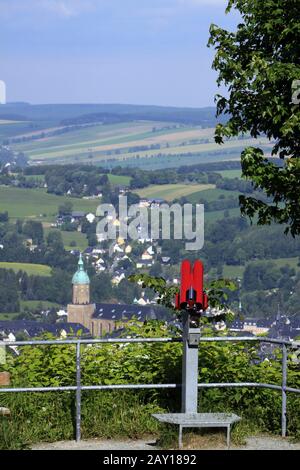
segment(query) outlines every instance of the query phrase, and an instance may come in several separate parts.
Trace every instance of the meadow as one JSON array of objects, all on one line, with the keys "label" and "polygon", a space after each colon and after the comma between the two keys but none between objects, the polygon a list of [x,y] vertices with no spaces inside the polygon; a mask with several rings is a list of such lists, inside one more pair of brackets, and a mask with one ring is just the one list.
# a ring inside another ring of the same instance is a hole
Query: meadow
[{"label": "meadow", "polygon": [[14,271],[14,272],[23,271],[27,273],[28,275],[49,276],[51,275],[51,269],[49,266],[40,264],[23,263],[11,262],[0,262],[0,269],[10,269]]},{"label": "meadow", "polygon": [[97,206],[100,201],[91,200],[87,200],[65,196],[57,196],[52,194],[48,194],[44,189],[25,189],[10,187],[0,186],[0,212],[8,211],[10,218],[15,219],[19,218],[26,219],[36,219],[44,221],[54,221],[58,211],[58,206],[67,201],[71,202],[73,205],[73,210],[90,212],[89,211],[95,212]]},{"label": "meadow", "polygon": [[[223,268],[223,273],[224,277],[229,278],[234,278],[232,279],[241,278],[242,280],[246,266],[246,265],[224,265]],[[299,260],[298,257],[292,257],[290,258],[282,258],[265,260],[273,263],[279,268],[283,267],[287,265],[291,268],[295,269],[296,272],[300,270],[300,268],[298,265]]]},{"label": "meadow", "polygon": [[152,185],[135,191],[140,197],[144,198],[155,199],[155,198],[162,199],[169,201],[185,196],[188,196],[194,193],[198,193],[202,191],[209,190],[213,190],[215,187],[215,185],[209,184],[197,184],[193,185],[189,184],[182,184],[178,183],[178,184]]},{"label": "meadow", "polygon": [[199,192],[195,192],[192,194],[188,196],[188,198],[189,202],[193,203],[197,203],[202,198],[210,202],[225,198],[234,197],[238,198],[239,192],[237,192],[239,191],[218,189],[214,187],[215,188],[203,188],[205,189]]},{"label": "meadow", "polygon": [[215,172],[219,174],[224,178],[241,178],[242,171],[239,169],[234,169],[230,170],[217,171]]},{"label": "meadow", "polygon": [[128,186],[130,185],[131,177],[122,175],[108,174],[108,177],[109,181],[112,185]]}]

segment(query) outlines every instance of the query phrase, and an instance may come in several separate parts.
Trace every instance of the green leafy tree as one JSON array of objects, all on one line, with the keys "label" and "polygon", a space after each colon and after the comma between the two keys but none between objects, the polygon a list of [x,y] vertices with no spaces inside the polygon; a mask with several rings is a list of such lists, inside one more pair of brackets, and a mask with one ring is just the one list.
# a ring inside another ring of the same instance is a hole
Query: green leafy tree
[{"label": "green leafy tree", "polygon": [[47,246],[52,249],[56,251],[63,251],[64,249],[64,247],[63,240],[61,232],[57,231],[50,231],[47,237]]},{"label": "green leafy tree", "polygon": [[72,212],[73,207],[73,203],[69,201],[65,201],[65,202],[61,204],[58,208],[59,215],[70,215]]},{"label": "green leafy tree", "polygon": [[228,0],[227,13],[236,8],[242,17],[235,31],[228,31],[213,24],[210,29],[209,45],[216,49],[213,67],[218,73],[218,84],[226,86],[229,92],[228,96],[216,95],[217,111],[218,116],[224,114],[229,116],[227,122],[216,126],[215,141],[222,144],[225,139],[247,134],[255,138],[266,136],[272,145],[272,155],[284,160],[283,165],[277,165],[266,158],[261,147],[247,147],[242,154],[242,165],[243,177],[252,181],[254,187],[262,190],[270,199],[269,203],[258,198],[252,197],[240,196],[240,204],[242,213],[251,217],[257,215],[258,224],[269,224],[273,221],[288,225],[286,232],[290,231],[294,236],[300,233],[300,159],[300,108],[295,87],[296,81],[300,79],[300,29],[299,0]]},{"label": "green leafy tree", "polygon": [[[232,291],[236,290],[236,286],[235,282],[228,279],[219,279],[212,281],[206,286],[205,291],[207,293],[210,307],[214,308],[218,307],[224,311],[224,313],[211,317],[202,318],[202,323],[207,323],[232,319],[232,313],[226,303],[228,299],[228,291]],[[169,308],[177,313],[175,307],[175,295],[179,292],[179,288],[173,285],[169,285],[165,279],[161,277],[153,277],[147,274],[137,274],[129,276],[129,281],[137,283],[141,283],[142,288],[148,288],[153,290],[157,294],[158,298],[157,303]]]},{"label": "green leafy tree", "polygon": [[28,237],[30,237],[33,241],[33,243],[40,244],[43,242],[44,235],[43,231],[43,227],[41,222],[34,221],[28,220],[30,221],[26,221],[23,227],[23,234]]}]

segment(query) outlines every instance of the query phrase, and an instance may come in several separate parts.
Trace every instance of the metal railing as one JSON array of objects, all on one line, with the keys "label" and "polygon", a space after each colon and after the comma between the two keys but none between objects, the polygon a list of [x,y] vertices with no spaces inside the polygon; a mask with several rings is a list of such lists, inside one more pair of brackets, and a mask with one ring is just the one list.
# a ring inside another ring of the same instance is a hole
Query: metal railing
[{"label": "metal railing", "polygon": [[[103,390],[126,389],[160,389],[181,388],[181,384],[127,384],[105,385],[81,385],[81,357],[80,346],[86,344],[140,343],[160,343],[181,342],[181,339],[173,338],[125,338],[112,339],[108,339],[45,340],[29,341],[13,341],[15,342],[4,341],[0,342],[0,346],[55,345],[76,345],[76,385],[72,386],[36,387],[7,388],[1,387],[0,393],[15,393],[59,391],[76,391],[76,440],[80,442],[81,436],[81,392],[87,390]],[[204,337],[200,338],[200,343],[209,342],[255,342],[281,345],[282,349],[282,376],[281,385],[277,385],[265,383],[237,382],[230,383],[199,383],[198,388],[205,388],[250,387],[265,388],[281,391],[282,398],[281,421],[281,426],[282,436],[286,437],[287,427],[286,413],[287,405],[287,392],[300,393],[300,389],[287,387],[287,347],[300,346],[293,342],[263,337],[231,337],[221,336],[219,337]]]}]

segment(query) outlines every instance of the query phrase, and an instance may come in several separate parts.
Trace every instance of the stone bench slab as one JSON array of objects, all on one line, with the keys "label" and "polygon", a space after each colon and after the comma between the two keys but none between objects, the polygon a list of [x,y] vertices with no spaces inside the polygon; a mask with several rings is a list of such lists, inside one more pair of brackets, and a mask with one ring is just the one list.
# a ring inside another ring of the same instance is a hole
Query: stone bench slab
[{"label": "stone bench slab", "polygon": [[171,413],[169,414],[153,414],[152,416],[161,422],[172,424],[179,425],[179,448],[182,448],[182,429],[188,427],[222,427],[227,428],[227,445],[229,448],[230,442],[230,428],[233,423],[240,421],[241,418],[235,414],[231,413]]}]

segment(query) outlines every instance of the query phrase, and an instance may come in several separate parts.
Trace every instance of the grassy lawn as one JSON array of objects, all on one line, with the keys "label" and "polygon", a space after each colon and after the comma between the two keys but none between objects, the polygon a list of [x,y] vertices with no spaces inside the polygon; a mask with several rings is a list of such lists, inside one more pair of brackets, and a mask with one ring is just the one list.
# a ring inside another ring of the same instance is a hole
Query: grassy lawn
[{"label": "grassy lawn", "polygon": [[217,171],[215,172],[219,174],[224,178],[232,178],[230,179],[236,178],[240,178],[242,173],[240,169],[233,169],[231,170],[227,170]]},{"label": "grassy lawn", "polygon": [[46,265],[36,264],[27,263],[5,262],[0,262],[0,269],[11,269],[16,272],[20,271],[20,270],[24,271],[29,275],[50,276],[51,274],[51,269],[50,267]]},{"label": "grassy lawn", "polygon": [[73,202],[73,210],[90,212],[95,212],[99,201],[81,199],[64,196],[57,196],[52,194],[48,194],[44,189],[22,189],[10,187],[0,186],[0,212],[8,211],[9,217],[14,219],[19,218],[26,218],[37,219],[45,221],[53,221],[57,212],[59,204],[60,205],[67,201]]},{"label": "grassy lawn", "polygon": [[[205,212],[205,223],[213,223],[217,221],[218,220],[224,219],[224,210],[219,210],[221,211],[217,211]],[[229,215],[229,217],[236,217],[240,216],[240,209],[238,208],[228,209]]]},{"label": "grassy lawn", "polygon": [[0,313],[0,321],[12,321],[16,319],[16,317],[20,314],[18,313]]},{"label": "grassy lawn", "polygon": [[[60,231],[53,228],[47,228],[43,230],[46,238],[49,233],[50,232],[57,231],[61,233],[63,240],[64,246],[66,250],[79,249],[77,250],[84,251],[88,246],[88,242],[85,234],[80,232],[74,231],[71,232],[67,231]],[[76,242],[76,246],[71,246],[71,242]]]},{"label": "grassy lawn", "polygon": [[224,198],[228,198],[233,196],[237,198],[240,193],[239,191],[228,190],[218,189],[210,189],[208,188],[198,193],[196,192],[190,196],[188,198],[191,203],[198,203],[200,198],[207,200],[208,202],[215,201],[221,198],[224,199]]},{"label": "grassy lawn", "polygon": [[177,198],[190,195],[194,193],[199,193],[200,191],[211,190],[216,187],[214,185],[206,184],[186,185],[188,184],[167,184],[165,185],[152,185],[148,187],[135,191],[140,197],[145,198],[155,198],[164,199],[167,201],[171,201]]},{"label": "grassy lawn", "polygon": [[120,175],[108,174],[108,178],[111,184],[116,185],[125,186],[129,186],[131,181],[131,177],[127,176]]}]

